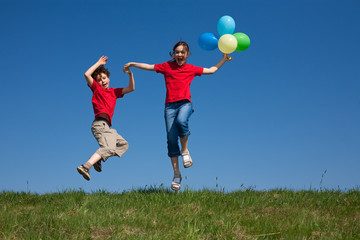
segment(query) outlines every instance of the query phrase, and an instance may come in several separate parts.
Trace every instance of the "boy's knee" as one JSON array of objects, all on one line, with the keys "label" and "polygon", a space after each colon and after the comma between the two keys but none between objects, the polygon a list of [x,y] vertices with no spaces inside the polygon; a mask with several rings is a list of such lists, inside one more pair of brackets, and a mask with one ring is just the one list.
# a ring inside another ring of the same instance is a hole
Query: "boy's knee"
[{"label": "boy's knee", "polygon": [[125,150],[128,150],[129,146],[129,143],[127,142],[125,142],[123,147],[124,147]]}]

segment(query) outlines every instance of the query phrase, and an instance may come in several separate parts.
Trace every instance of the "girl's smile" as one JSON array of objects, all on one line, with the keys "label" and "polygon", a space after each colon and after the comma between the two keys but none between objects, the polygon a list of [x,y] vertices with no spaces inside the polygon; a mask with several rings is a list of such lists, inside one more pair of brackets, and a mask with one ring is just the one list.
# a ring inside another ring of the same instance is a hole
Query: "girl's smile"
[{"label": "girl's smile", "polygon": [[181,45],[177,47],[174,52],[174,56],[176,63],[180,66],[182,66],[185,62],[186,64],[186,60],[189,55],[188,52],[184,46]]}]

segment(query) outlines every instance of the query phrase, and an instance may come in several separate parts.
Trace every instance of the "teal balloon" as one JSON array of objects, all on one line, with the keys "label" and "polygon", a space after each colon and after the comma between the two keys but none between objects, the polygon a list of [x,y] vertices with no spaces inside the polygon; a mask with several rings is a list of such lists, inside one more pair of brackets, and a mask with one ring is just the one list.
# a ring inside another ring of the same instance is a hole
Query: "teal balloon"
[{"label": "teal balloon", "polygon": [[237,42],[237,46],[236,51],[243,51],[247,49],[249,47],[250,43],[250,39],[246,34],[242,33],[236,33],[232,35],[236,38]]},{"label": "teal balloon", "polygon": [[218,38],[212,33],[204,33],[202,34],[201,34],[198,40],[198,43],[201,48],[205,50],[210,51],[216,49],[218,46]]},{"label": "teal balloon", "polygon": [[218,21],[217,26],[217,30],[220,36],[224,35],[225,34],[233,34],[235,29],[235,23],[234,19],[230,16],[224,15],[226,16],[221,17]]}]

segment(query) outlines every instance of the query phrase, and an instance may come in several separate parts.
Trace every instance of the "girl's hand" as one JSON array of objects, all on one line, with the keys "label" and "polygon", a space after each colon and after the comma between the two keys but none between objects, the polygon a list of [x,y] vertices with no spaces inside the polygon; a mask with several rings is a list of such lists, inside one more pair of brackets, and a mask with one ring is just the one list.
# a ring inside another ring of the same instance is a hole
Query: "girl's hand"
[{"label": "girl's hand", "polygon": [[228,60],[226,61],[231,61],[232,59],[232,57],[227,54],[224,53],[223,55],[223,59]]},{"label": "girl's hand", "polygon": [[132,62],[128,62],[130,63],[126,63],[124,66],[124,70],[126,68],[132,67]]},{"label": "girl's hand", "polygon": [[101,65],[105,65],[108,59],[108,57],[104,56],[102,56],[98,61],[99,64]]}]

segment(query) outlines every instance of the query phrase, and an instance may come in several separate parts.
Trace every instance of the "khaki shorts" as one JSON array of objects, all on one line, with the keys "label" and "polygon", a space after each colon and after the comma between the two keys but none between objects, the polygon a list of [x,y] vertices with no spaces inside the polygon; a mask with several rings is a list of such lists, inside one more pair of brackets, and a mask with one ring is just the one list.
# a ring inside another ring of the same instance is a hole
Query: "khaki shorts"
[{"label": "khaki shorts", "polygon": [[129,146],[128,142],[124,138],[118,134],[116,130],[110,128],[108,122],[105,120],[99,120],[97,119],[92,123],[91,130],[98,143],[101,147],[96,151],[101,157],[104,162],[110,157],[116,155],[120,157],[126,152]]}]

